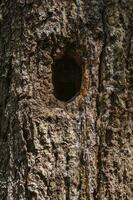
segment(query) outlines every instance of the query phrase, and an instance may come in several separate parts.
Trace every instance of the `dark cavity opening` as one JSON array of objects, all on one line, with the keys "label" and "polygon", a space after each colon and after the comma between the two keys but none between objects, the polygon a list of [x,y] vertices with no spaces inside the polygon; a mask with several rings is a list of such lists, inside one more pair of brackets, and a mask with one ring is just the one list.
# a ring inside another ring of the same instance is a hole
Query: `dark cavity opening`
[{"label": "dark cavity opening", "polygon": [[52,68],[52,78],[54,89],[54,93],[55,97],[61,101],[63,101],[67,102],[73,100],[80,92],[81,83],[82,79],[82,67],[71,57],[67,56],[63,56],[62,58],[56,60]]}]

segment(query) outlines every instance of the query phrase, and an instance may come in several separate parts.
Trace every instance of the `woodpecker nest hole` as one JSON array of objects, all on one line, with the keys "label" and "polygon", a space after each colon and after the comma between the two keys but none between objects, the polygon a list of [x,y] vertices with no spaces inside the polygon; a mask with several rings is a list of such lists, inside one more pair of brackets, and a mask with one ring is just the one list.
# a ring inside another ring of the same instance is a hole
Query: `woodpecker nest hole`
[{"label": "woodpecker nest hole", "polygon": [[54,63],[52,67],[52,80],[54,88],[54,94],[57,99],[61,101],[68,102],[73,100],[76,96],[80,94],[80,91],[82,79],[82,67],[77,63],[75,59],[67,55],[63,55],[62,57],[57,59]]}]

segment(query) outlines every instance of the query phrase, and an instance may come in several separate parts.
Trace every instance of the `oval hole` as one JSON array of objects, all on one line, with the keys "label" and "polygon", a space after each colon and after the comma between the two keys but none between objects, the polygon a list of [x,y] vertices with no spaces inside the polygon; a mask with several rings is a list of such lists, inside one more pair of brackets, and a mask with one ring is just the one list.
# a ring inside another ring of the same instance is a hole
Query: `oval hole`
[{"label": "oval hole", "polygon": [[55,97],[61,101],[65,101],[65,102],[73,100],[80,92],[81,83],[82,79],[82,67],[79,65],[77,63],[72,57],[67,56],[63,56],[62,58],[56,60],[52,68],[52,78],[54,89],[54,93]]}]

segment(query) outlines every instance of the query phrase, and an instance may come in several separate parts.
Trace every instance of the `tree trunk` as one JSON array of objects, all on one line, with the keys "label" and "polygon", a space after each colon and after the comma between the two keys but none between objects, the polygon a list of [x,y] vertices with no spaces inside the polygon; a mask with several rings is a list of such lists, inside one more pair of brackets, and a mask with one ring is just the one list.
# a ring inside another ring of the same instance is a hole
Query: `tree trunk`
[{"label": "tree trunk", "polygon": [[[113,0],[77,0],[73,1],[49,0],[1,0],[0,7],[0,128],[0,200],[129,200],[133,199],[133,136],[132,132],[133,126],[133,14],[133,0]],[[67,80],[71,81],[69,75],[59,75],[61,68],[56,72],[52,69],[61,66],[75,66],[75,70],[69,72],[72,76],[70,88]],[[73,90],[70,100],[64,95],[69,95],[73,83]],[[75,87],[77,90],[74,96]],[[63,79],[59,83],[61,76]]]}]

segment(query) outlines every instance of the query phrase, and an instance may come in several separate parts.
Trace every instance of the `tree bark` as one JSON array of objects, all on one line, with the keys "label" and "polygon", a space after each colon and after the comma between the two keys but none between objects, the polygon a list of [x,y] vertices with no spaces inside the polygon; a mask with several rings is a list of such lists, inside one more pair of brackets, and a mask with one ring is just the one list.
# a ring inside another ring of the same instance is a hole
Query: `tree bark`
[{"label": "tree bark", "polygon": [[[133,136],[132,132],[133,128],[133,4],[132,0],[90,0],[92,1],[84,0],[67,1],[55,0],[1,0],[0,5],[0,124],[0,200],[97,200],[133,200]],[[79,95],[69,102],[64,102],[57,99],[53,94],[54,86],[52,80],[52,67],[56,60],[64,55],[71,56],[82,68],[82,83]]]}]

